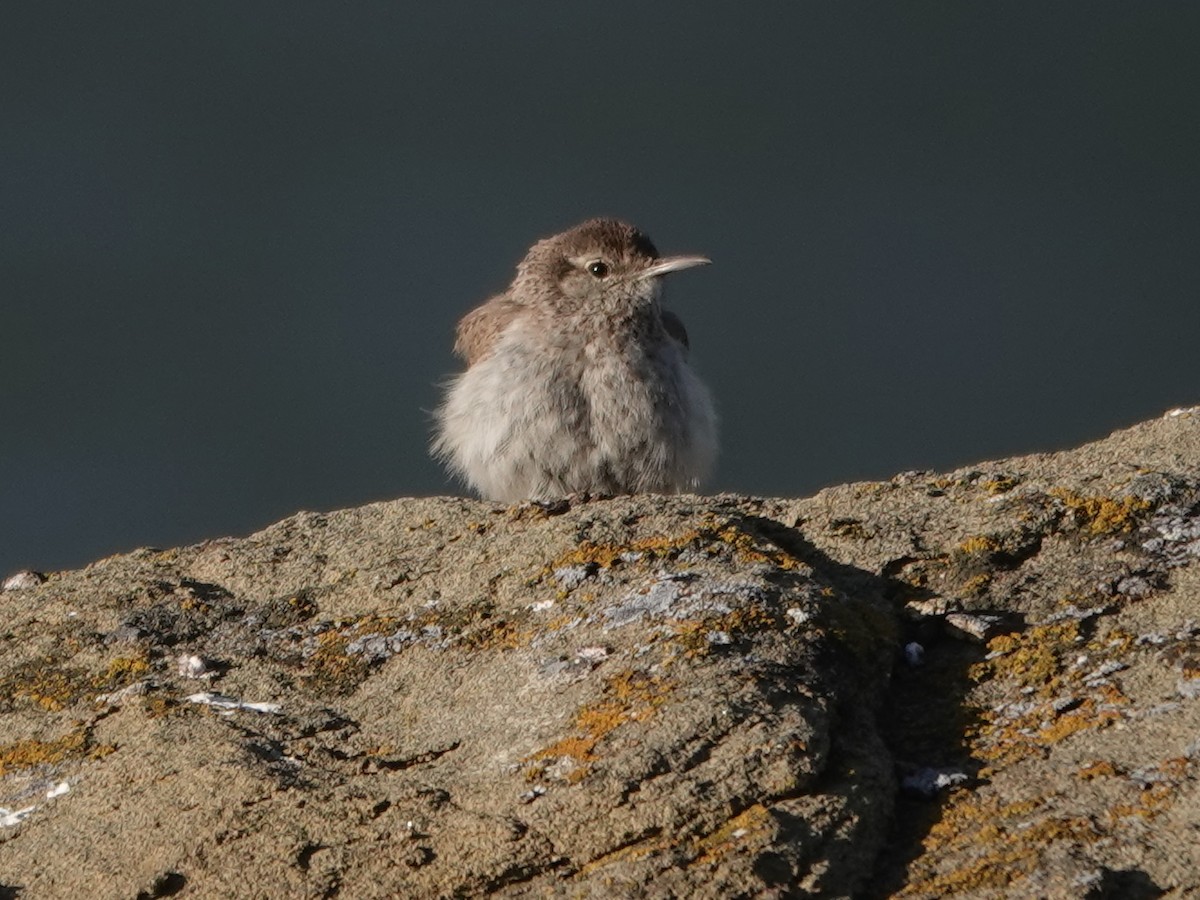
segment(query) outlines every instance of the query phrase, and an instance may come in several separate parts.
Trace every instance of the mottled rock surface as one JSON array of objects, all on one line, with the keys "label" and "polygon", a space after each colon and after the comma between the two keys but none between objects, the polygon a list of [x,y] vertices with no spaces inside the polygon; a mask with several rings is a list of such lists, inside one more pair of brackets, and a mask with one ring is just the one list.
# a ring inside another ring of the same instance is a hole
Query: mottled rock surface
[{"label": "mottled rock surface", "polygon": [[327,514],[302,513],[250,537],[108,558],[79,571],[9,579],[0,593],[0,898],[609,896],[1200,897],[1200,411],[1180,411],[1076,450],[833,488],[805,501],[722,497],[624,498],[509,508],[457,499],[401,500]]}]

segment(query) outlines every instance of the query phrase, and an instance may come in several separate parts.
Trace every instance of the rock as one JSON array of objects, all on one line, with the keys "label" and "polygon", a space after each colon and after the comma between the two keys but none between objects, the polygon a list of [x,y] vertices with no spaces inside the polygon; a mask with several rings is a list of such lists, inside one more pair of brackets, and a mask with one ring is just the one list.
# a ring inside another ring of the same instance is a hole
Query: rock
[{"label": "rock", "polygon": [[[508,508],[458,499],[400,500],[326,514],[301,513],[254,535],[165,551],[138,550],[0,597],[0,897],[261,896],[265,897],[634,896],[1128,896],[1200,891],[1198,763],[1200,741],[1200,412],[1183,411],[1076,450],[830,489],[807,501],[722,497],[621,498]],[[923,647],[918,666],[905,661],[911,646]]]},{"label": "rock", "polygon": [[36,587],[45,582],[48,578],[42,573],[30,570],[22,570],[7,577],[0,586],[0,590],[7,591],[15,591],[28,589]]},{"label": "rock", "polygon": [[950,613],[945,616],[946,626],[952,634],[964,636],[969,639],[981,642],[985,642],[995,636],[1002,624],[1002,620],[999,616],[958,613]]}]

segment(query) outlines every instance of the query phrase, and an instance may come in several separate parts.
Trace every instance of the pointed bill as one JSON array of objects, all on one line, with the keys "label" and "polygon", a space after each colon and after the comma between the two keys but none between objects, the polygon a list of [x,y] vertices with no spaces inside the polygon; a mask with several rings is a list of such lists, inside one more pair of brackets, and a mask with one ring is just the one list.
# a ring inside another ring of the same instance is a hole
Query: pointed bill
[{"label": "pointed bill", "polygon": [[655,261],[648,267],[635,275],[638,280],[665,275],[665,274],[712,263],[708,258],[701,256],[674,256],[660,259]]}]

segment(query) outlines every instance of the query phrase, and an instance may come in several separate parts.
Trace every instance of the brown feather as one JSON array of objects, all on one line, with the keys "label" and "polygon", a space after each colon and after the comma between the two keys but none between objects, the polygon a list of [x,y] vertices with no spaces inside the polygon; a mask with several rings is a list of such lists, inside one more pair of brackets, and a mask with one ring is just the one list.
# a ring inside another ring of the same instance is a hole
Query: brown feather
[{"label": "brown feather", "polygon": [[488,356],[502,333],[524,307],[510,299],[507,294],[501,294],[490,299],[464,316],[457,325],[454,352],[470,366]]}]

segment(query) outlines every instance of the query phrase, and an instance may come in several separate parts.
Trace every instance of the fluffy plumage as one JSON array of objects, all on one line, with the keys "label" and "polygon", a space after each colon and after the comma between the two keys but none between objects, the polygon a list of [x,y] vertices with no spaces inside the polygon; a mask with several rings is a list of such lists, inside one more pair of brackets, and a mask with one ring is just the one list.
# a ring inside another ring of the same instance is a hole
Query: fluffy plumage
[{"label": "fluffy plumage", "polygon": [[652,242],[638,229],[612,219],[595,219],[535,244],[519,265],[510,288],[467,314],[459,324],[455,348],[468,368],[450,382],[438,415],[433,452],[485,498],[509,502],[554,499],[573,493],[674,492],[695,489],[711,469],[717,450],[716,418],[709,393],[689,365],[687,336],[680,319],[660,307],[661,279],[666,273],[709,262],[701,257],[660,258]]}]

